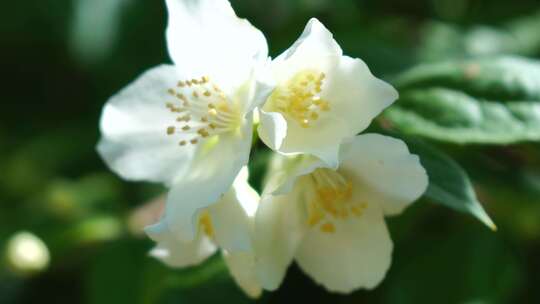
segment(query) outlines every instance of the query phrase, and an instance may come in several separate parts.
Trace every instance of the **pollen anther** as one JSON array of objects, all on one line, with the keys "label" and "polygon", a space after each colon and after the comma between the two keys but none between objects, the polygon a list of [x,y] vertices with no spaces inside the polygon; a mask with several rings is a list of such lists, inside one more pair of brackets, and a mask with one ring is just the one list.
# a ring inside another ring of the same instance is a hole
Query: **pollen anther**
[{"label": "pollen anther", "polygon": [[347,220],[354,217],[361,217],[367,207],[367,203],[354,201],[352,182],[336,171],[329,169],[322,168],[316,170],[309,175],[309,179],[311,182],[313,194],[310,194],[311,199],[307,201],[308,217],[308,225],[311,227],[319,227],[320,231],[327,233],[334,233],[336,229],[335,222],[341,220]]},{"label": "pollen anther", "polygon": [[178,81],[175,89],[171,88],[166,91],[175,98],[176,102],[166,102],[166,108],[172,113],[186,113],[182,116],[176,116],[175,121],[177,125],[167,126],[166,131],[166,135],[173,135],[183,137],[178,142],[180,146],[185,146],[188,144],[196,145],[204,139],[227,132],[237,130],[241,122],[240,114],[238,106],[230,100],[221,90],[218,86],[211,82],[208,76],[201,76],[203,77]]},{"label": "pollen anther", "polygon": [[278,87],[270,97],[270,106],[282,113],[288,118],[296,122],[303,128],[309,128],[319,119],[322,112],[326,112],[330,110],[329,103],[321,97],[323,82],[325,78],[325,74],[312,71],[305,71],[297,74],[288,81],[284,86]]}]

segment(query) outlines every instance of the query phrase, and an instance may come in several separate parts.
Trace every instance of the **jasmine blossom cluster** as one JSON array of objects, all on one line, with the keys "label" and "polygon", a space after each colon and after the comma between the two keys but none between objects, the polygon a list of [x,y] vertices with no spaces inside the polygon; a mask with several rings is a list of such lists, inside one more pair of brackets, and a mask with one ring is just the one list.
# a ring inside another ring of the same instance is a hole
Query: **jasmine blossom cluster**
[{"label": "jasmine blossom cluster", "polygon": [[[113,171],[128,180],[142,180],[164,183],[169,189],[165,210],[159,222],[146,228],[147,233],[157,244],[150,254],[172,267],[184,267],[199,264],[219,249],[233,277],[248,295],[256,298],[263,290],[274,290],[279,287],[290,264],[294,261],[312,278],[330,291],[347,293],[360,288],[373,288],[383,279],[391,261],[392,243],[384,220],[385,216],[397,215],[423,194],[429,182],[417,156],[410,154],[406,145],[400,140],[377,134],[358,134],[365,130],[376,116],[399,97],[393,86],[373,76],[363,60],[345,56],[330,32],[317,19],[311,19],[300,37],[291,47],[273,60],[268,57],[268,47],[264,35],[247,21],[237,17],[227,0],[166,0],[169,16],[166,34],[169,53],[173,63],[152,68],[110,99],[104,107],[101,122],[102,138],[98,146],[100,154]],[[259,138],[275,153],[269,168],[263,192],[259,195],[248,183],[247,167],[251,148],[255,113],[261,118],[257,128]]]}]

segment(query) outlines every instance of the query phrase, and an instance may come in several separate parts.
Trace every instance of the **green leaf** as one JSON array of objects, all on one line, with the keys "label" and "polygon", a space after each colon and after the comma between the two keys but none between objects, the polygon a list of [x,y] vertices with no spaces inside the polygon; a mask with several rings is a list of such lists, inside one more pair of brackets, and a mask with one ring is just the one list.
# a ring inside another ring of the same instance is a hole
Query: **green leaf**
[{"label": "green leaf", "polygon": [[399,76],[395,82],[401,94],[400,100],[386,111],[384,116],[393,127],[406,134],[412,134],[443,141],[458,143],[506,144],[522,141],[540,141],[540,62],[516,57],[498,57],[496,58],[421,65]]},{"label": "green leaf", "polygon": [[484,25],[464,26],[456,24],[437,22],[428,22],[422,28],[418,50],[420,62],[427,61],[445,60],[459,58],[467,58],[490,55],[504,54],[527,55],[536,55],[540,49],[540,36],[537,31],[540,26],[540,12],[537,12],[531,15],[520,17],[496,26]]},{"label": "green leaf", "polygon": [[426,170],[429,177],[429,186],[424,196],[434,202],[451,208],[461,212],[468,213],[474,216],[483,223],[493,230],[497,230],[495,225],[478,200],[475,193],[472,185],[466,172],[452,159],[442,152],[417,140],[405,139],[411,152],[418,155],[422,164]]}]

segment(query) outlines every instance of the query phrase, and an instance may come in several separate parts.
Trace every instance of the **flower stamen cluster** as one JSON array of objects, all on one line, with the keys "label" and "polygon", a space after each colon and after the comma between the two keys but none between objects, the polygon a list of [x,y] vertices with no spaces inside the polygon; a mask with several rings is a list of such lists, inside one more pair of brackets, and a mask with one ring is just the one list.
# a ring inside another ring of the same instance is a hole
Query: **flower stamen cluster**
[{"label": "flower stamen cluster", "polygon": [[307,200],[308,220],[309,227],[319,227],[322,232],[331,233],[335,233],[336,227],[333,221],[345,220],[352,216],[359,217],[363,214],[363,212],[367,207],[367,203],[354,201],[353,196],[353,183],[338,172],[330,169],[323,168],[319,168],[307,176],[306,184],[312,182],[312,186],[305,187],[309,193],[314,193],[313,197]]},{"label": "flower stamen cluster", "polygon": [[176,119],[176,125],[171,125],[166,128],[167,135],[181,134],[189,136],[191,138],[179,141],[179,146],[184,146],[189,143],[194,145],[198,144],[201,140],[224,133],[233,132],[239,127],[241,118],[237,105],[233,104],[221,90],[217,85],[213,84],[209,81],[209,77],[205,76],[199,80],[195,79],[178,82],[177,89],[168,89],[167,92],[176,99],[174,102],[167,102],[166,106],[172,114],[181,114]]},{"label": "flower stamen cluster", "polygon": [[308,128],[314,122],[318,120],[321,113],[330,111],[330,106],[328,102],[321,98],[322,87],[326,74],[321,72],[305,71],[297,74],[285,85],[281,87],[277,87],[269,98],[268,103],[275,110],[289,117],[304,128]]}]

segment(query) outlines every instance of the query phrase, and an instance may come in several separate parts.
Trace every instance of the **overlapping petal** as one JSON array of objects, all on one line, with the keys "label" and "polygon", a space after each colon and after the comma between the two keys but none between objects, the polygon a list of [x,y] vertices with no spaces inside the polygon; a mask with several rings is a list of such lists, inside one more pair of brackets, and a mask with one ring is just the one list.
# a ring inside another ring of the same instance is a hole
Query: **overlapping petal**
[{"label": "overlapping petal", "polygon": [[209,76],[218,80],[225,90],[240,86],[248,79],[254,63],[266,59],[268,55],[268,48],[264,35],[246,20],[237,17],[228,0],[166,0],[169,16],[166,34],[169,52],[174,64],[184,71],[188,71],[195,77]]},{"label": "overlapping petal", "polygon": [[342,166],[350,175],[354,179],[357,186],[362,189],[363,201],[372,202],[382,205],[385,215],[395,215],[400,213],[425,192],[428,184],[428,177],[417,156],[410,154],[406,144],[401,140],[377,134],[364,134],[358,136],[348,144],[344,146],[342,153]]},{"label": "overlapping petal", "polygon": [[342,56],[337,66],[328,72],[328,83],[323,95],[327,97],[331,102],[332,111],[343,120],[347,122],[349,138],[365,130],[376,116],[398,99],[398,92],[389,84],[375,77],[371,72],[368,67],[361,59]]},{"label": "overlapping petal", "polygon": [[199,264],[215,252],[220,249],[234,279],[250,297],[258,297],[261,293],[261,288],[255,277],[255,260],[253,246],[253,217],[259,201],[259,196],[249,185],[247,167],[244,167],[238,175],[231,189],[213,205],[199,210],[194,220],[196,222],[193,239],[187,240],[182,238],[178,231],[172,230],[166,220],[166,211],[161,222],[145,228],[146,233],[157,243],[156,247],[151,251],[151,255],[159,259],[171,267],[184,267]]},{"label": "overlapping petal", "polygon": [[164,223],[159,223],[145,228],[145,231],[151,239],[158,243],[156,247],[151,250],[150,254],[164,263],[172,267],[186,267],[198,265],[216,252],[217,248],[216,246],[207,235],[199,233],[195,239],[190,242],[179,242]]},{"label": "overlapping petal", "polygon": [[233,188],[222,197],[219,202],[207,208],[211,219],[215,235],[215,241],[223,249],[233,253],[240,252],[252,252],[252,241],[253,217],[260,200],[259,196],[249,185],[247,181],[247,168],[244,168],[235,181]]},{"label": "overlapping petal", "polygon": [[302,239],[306,229],[304,225],[305,219],[301,207],[298,203],[298,193],[292,193],[288,195],[278,196],[268,195],[263,197],[258,208],[255,220],[255,234],[256,274],[260,284],[267,290],[276,290],[284,279],[287,269],[294,259],[298,247]]},{"label": "overlapping petal", "polygon": [[255,276],[255,258],[253,253],[242,252],[232,253],[223,250],[223,257],[234,280],[249,297],[254,298],[260,297],[262,293],[262,289]]},{"label": "overlapping petal", "polygon": [[216,203],[224,193],[228,191],[242,168],[248,162],[252,133],[252,124],[244,124],[241,136],[244,138],[237,140],[219,139],[219,142],[212,143],[217,146],[207,148],[203,146],[193,161],[188,175],[181,179],[173,185],[167,199],[165,219],[171,230],[175,231],[180,239],[191,240],[195,235],[197,223],[197,211]]}]

